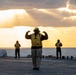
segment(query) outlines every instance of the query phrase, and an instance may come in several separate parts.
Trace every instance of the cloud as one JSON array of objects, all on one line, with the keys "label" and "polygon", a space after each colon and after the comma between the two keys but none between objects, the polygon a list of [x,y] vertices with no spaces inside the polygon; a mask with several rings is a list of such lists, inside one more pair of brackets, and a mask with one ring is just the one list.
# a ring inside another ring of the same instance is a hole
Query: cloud
[{"label": "cloud", "polygon": [[17,8],[15,9],[22,8],[26,9],[37,8],[44,8],[44,9],[48,8],[53,9],[54,8],[65,7],[66,6],[66,2],[69,1],[72,7],[76,8],[76,0],[0,0],[0,9],[13,9]]},{"label": "cloud", "polygon": [[56,8],[65,6],[66,0],[0,0],[0,9],[9,9],[14,8],[12,9],[17,8],[26,8],[24,9],[31,8],[29,9],[34,8]]},{"label": "cloud", "polygon": [[[72,8],[76,6],[74,4],[75,1],[69,0],[70,2],[69,1],[70,5],[68,9],[67,6],[67,1],[65,0],[0,0],[0,8],[3,9],[11,8],[8,10],[4,10],[2,11],[1,9],[0,13],[0,22],[1,20],[0,25],[0,27],[5,27],[9,28],[7,27],[22,26],[35,26],[33,27],[39,26],[43,26],[58,27],[65,27],[76,26],[75,23],[76,25],[76,20],[75,22],[76,18],[74,16],[76,15],[76,11],[75,7],[74,9]],[[16,10],[12,10],[15,8],[16,8]],[[22,9],[17,9],[20,8]]]},{"label": "cloud", "polygon": [[66,11],[62,11],[54,9],[34,9],[30,10],[32,9],[27,10],[21,9],[17,9],[15,10],[9,10],[1,11],[0,14],[0,19],[1,23],[0,21],[0,27],[3,28],[3,27],[6,28],[17,26],[30,26],[34,27],[41,26],[48,27],[46,26],[55,27],[65,27],[76,26],[76,20],[75,22],[76,18],[76,15],[75,17],[76,13],[76,12],[74,13],[70,13]]},{"label": "cloud", "polygon": [[70,0],[70,2],[71,4],[76,5],[76,0]]}]

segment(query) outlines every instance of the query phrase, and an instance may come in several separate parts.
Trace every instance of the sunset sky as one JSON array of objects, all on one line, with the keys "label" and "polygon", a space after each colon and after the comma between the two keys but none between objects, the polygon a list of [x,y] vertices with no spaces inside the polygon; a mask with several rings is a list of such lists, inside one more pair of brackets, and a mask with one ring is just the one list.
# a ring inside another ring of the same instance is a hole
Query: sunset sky
[{"label": "sunset sky", "polygon": [[43,42],[43,47],[55,47],[55,43],[57,42],[57,39],[60,39],[63,45],[63,47],[76,47],[76,0],[0,0],[0,47],[14,47],[14,45],[16,41],[16,40],[20,40],[19,41],[21,45],[21,47],[31,47],[31,41],[26,39],[25,40],[25,35],[26,31],[30,30],[31,31],[30,34],[33,33],[33,29],[36,27],[38,27],[39,28],[42,34],[43,34],[42,32],[45,31],[48,33],[49,39],[44,41]]}]

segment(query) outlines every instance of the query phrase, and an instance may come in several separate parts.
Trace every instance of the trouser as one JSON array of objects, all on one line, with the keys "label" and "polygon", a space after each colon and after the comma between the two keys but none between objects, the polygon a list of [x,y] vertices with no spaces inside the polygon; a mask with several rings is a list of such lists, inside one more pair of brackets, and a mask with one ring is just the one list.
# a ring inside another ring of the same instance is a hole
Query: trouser
[{"label": "trouser", "polygon": [[15,49],[15,58],[17,58],[17,55],[19,59],[20,57],[20,49]]},{"label": "trouser", "polygon": [[60,60],[61,58],[61,54],[62,56],[61,52],[61,48],[57,48],[56,53],[57,58],[58,58],[60,54]]},{"label": "trouser", "polygon": [[42,54],[42,49],[33,49],[31,50],[32,58],[32,62],[34,67],[40,67],[41,60]]}]

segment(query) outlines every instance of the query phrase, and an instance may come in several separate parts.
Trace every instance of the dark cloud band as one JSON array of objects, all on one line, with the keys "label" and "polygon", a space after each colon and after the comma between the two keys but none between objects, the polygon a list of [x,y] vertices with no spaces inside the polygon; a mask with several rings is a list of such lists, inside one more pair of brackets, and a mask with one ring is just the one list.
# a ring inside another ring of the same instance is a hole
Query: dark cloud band
[{"label": "dark cloud band", "polygon": [[18,8],[26,8],[24,9],[31,8],[29,9],[34,8],[56,8],[65,6],[66,0],[0,0],[0,9],[5,9]]}]

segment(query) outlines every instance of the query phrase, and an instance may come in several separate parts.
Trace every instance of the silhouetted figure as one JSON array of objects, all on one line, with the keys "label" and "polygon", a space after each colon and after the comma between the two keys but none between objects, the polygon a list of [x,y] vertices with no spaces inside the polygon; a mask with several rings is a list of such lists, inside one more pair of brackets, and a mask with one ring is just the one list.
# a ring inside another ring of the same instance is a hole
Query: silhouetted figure
[{"label": "silhouetted figure", "polygon": [[61,48],[62,44],[58,38],[56,45],[55,43],[56,49],[56,56],[57,60],[59,57],[58,57],[60,54],[60,60],[62,55],[61,52]]},{"label": "silhouetted figure", "polygon": [[16,41],[15,46],[14,44],[15,50],[15,58],[18,58],[16,57],[20,58],[20,50],[21,44],[20,46],[19,41]]},{"label": "silhouetted figure", "polygon": [[65,56],[62,56],[62,59],[65,59]]},{"label": "silhouetted figure", "polygon": [[67,56],[67,59],[69,59],[69,56]]},{"label": "silhouetted figure", "polygon": [[27,39],[31,39],[31,44],[32,44],[31,48],[32,62],[34,67],[33,70],[39,70],[41,60],[42,56],[42,42],[43,40],[47,40],[48,38],[48,36],[46,32],[44,31],[42,32],[46,35],[42,35],[40,32],[39,28],[35,28],[34,31],[34,33],[29,35],[28,33],[31,31],[27,31],[25,35],[26,40]]},{"label": "silhouetted figure", "polygon": [[73,59],[73,56],[71,56],[71,59]]}]

